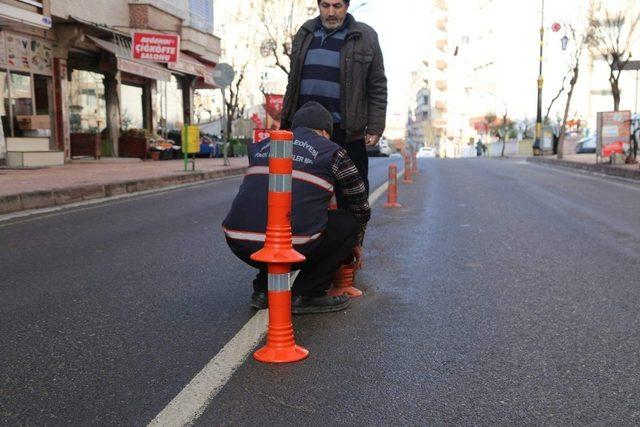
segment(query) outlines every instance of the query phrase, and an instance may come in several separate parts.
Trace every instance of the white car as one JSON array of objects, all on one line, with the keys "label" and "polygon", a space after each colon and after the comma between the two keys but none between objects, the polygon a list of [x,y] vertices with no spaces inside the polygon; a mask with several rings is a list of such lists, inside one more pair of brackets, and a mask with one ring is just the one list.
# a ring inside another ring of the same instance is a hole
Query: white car
[{"label": "white car", "polygon": [[393,151],[388,142],[385,138],[381,138],[379,142],[380,155],[389,156],[391,155]]},{"label": "white car", "polygon": [[428,158],[435,157],[435,150],[431,147],[422,147],[418,150],[417,157],[420,158]]}]

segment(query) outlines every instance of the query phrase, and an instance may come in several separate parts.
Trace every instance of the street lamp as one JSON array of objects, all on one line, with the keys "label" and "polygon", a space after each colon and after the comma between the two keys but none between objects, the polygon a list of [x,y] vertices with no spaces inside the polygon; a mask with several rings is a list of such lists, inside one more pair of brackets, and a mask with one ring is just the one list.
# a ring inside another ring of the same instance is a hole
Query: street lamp
[{"label": "street lamp", "polygon": [[542,129],[542,100],[543,78],[542,70],[543,62],[544,25],[544,0],[542,0],[541,9],[540,43],[539,68],[539,74],[537,82],[538,89],[537,98],[536,132],[534,145],[533,146],[534,155],[541,155],[542,153],[541,145]]}]

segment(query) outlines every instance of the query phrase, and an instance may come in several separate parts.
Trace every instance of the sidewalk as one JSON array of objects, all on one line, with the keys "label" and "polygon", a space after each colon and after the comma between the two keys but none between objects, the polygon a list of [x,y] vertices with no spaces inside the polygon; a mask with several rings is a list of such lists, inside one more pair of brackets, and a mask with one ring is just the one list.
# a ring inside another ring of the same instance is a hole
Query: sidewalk
[{"label": "sidewalk", "polygon": [[244,174],[248,165],[247,158],[229,158],[231,166],[225,167],[222,159],[196,159],[196,171],[184,172],[184,164],[182,160],[153,161],[125,158],[104,158],[100,160],[73,160],[63,166],[37,169],[18,169],[0,168],[0,214],[32,209],[56,206],[87,200],[109,197],[123,194],[212,179],[228,176]]},{"label": "sidewalk", "polygon": [[640,180],[640,168],[638,164],[611,165],[607,163],[596,164],[596,158],[595,154],[582,154],[578,155],[565,155],[561,161],[554,156],[532,157],[527,157],[527,162],[546,164],[556,166],[566,167],[614,176],[630,179]]}]

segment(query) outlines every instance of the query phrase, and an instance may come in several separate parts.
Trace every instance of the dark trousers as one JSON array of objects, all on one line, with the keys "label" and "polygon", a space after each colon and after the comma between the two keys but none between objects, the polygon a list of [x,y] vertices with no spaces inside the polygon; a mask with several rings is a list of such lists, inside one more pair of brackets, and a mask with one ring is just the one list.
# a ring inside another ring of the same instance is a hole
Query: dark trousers
[{"label": "dark trousers", "polygon": [[[341,264],[352,255],[353,248],[357,242],[358,234],[360,227],[356,218],[349,212],[341,210],[328,211],[328,221],[327,226],[321,238],[317,242],[295,248],[307,258],[303,263],[292,265],[292,270],[301,270],[294,283],[292,291],[294,295],[314,297],[325,295],[326,290],[330,288],[332,279]],[[246,263],[260,270],[253,283],[254,291],[261,292],[267,292],[267,270],[265,265],[254,261],[250,259],[250,254],[235,252],[238,257]]]},{"label": "dark trousers", "polygon": [[[365,140],[362,139],[346,142],[346,130],[340,129],[339,125],[334,125],[334,129],[331,138],[331,140],[345,149],[358,171],[364,182],[367,193],[369,195],[369,187],[368,172],[369,164],[366,149]],[[338,201],[340,207],[340,195],[337,194]]]}]

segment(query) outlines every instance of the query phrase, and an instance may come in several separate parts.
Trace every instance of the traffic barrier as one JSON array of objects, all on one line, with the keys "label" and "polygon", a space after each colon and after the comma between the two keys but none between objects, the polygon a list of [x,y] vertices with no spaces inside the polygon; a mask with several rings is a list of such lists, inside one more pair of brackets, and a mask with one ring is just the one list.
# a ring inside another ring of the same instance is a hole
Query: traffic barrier
[{"label": "traffic barrier", "polygon": [[413,175],[419,175],[418,163],[417,158],[417,152],[414,152],[413,155],[413,170],[412,168]]},{"label": "traffic barrier", "polygon": [[353,286],[355,274],[355,264],[356,262],[355,257],[351,257],[345,260],[334,276],[332,288],[327,291],[327,295],[334,296],[347,295],[353,298],[363,296],[363,292]]},{"label": "traffic barrier", "polygon": [[[332,296],[338,296],[346,294],[351,297],[358,297],[363,295],[362,291],[359,290],[353,286],[353,284],[355,273],[354,269],[355,265],[355,257],[351,257],[344,261],[334,276],[331,288],[327,291],[327,295]],[[335,210],[338,208],[335,196],[333,196],[329,204],[329,210]]]},{"label": "traffic barrier", "polygon": [[413,182],[412,177],[412,167],[411,156],[408,152],[404,157],[404,176],[403,183],[408,184],[412,183]]},{"label": "traffic barrier", "polygon": [[293,133],[287,131],[271,131],[269,166],[268,216],[265,243],[263,248],[251,256],[252,260],[268,263],[268,290],[269,320],[266,345],[254,353],[254,358],[260,362],[271,363],[283,363],[299,361],[308,357],[309,351],[295,344],[291,310],[291,264],[304,261],[305,257],[293,249],[291,225],[291,206]]},{"label": "traffic barrier", "polygon": [[382,206],[387,207],[403,207],[398,203],[397,198],[398,187],[397,184],[397,167],[395,164],[391,164],[389,167],[388,193],[387,191],[388,197],[387,202]]}]

